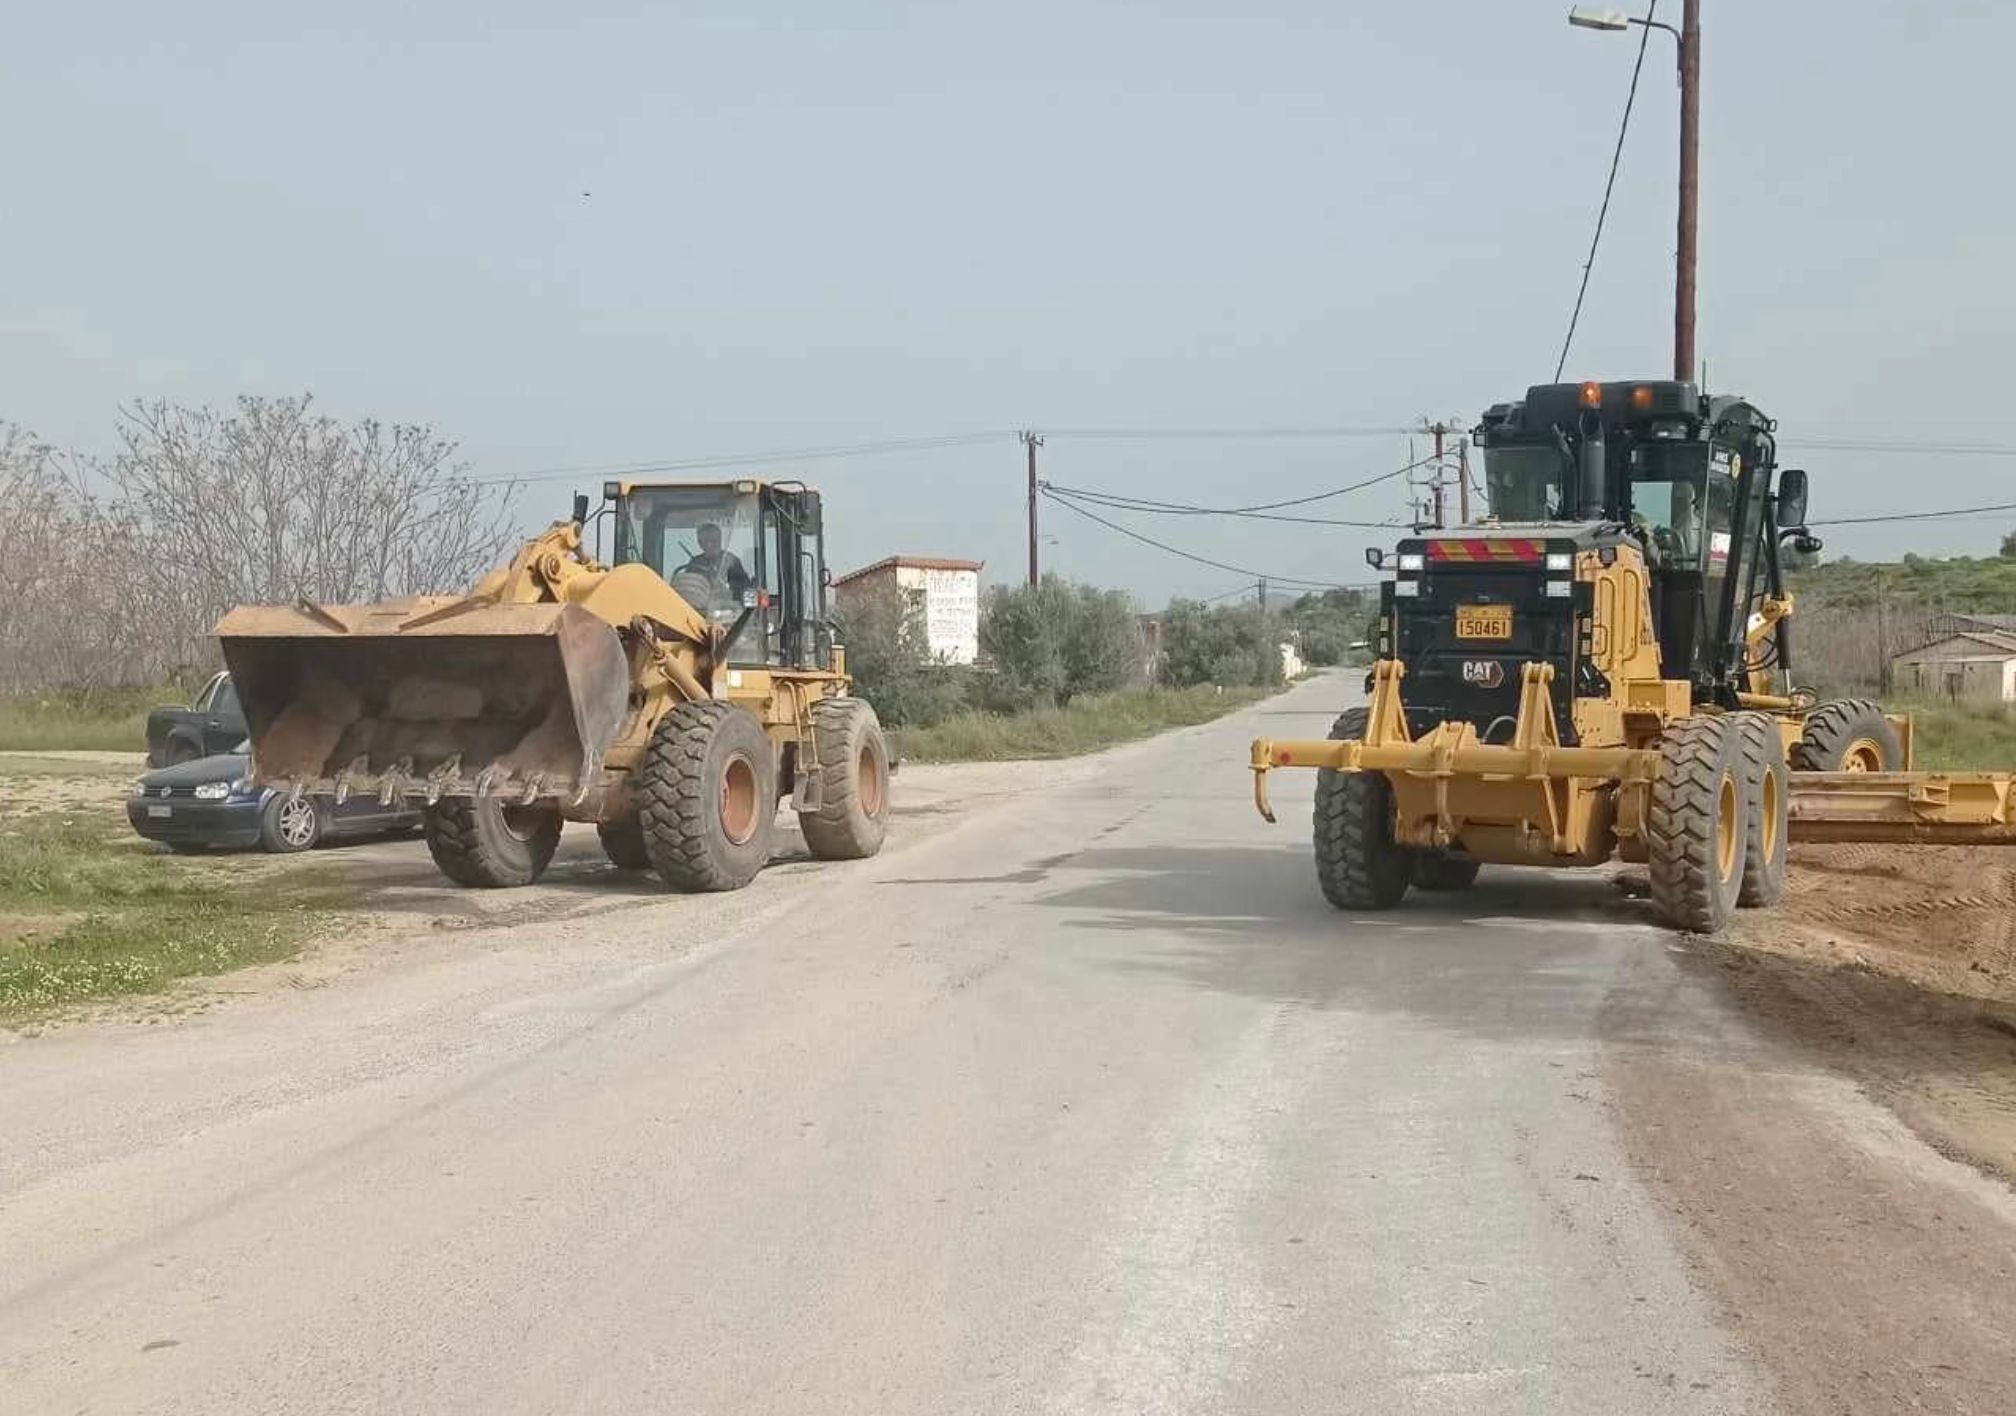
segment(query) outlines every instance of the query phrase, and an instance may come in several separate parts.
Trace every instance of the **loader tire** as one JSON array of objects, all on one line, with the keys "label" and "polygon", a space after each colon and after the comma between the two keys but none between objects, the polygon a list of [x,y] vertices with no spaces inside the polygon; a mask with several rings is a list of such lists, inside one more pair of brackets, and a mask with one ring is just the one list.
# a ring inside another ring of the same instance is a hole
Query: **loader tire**
[{"label": "loader tire", "polygon": [[862,699],[828,698],[814,705],[810,715],[820,777],[821,804],[816,810],[800,811],[798,818],[808,849],[815,858],[830,860],[861,859],[877,855],[886,835],[890,777],[888,746],[872,706]]},{"label": "loader tire", "polygon": [[632,816],[615,821],[598,823],[597,831],[606,856],[617,869],[637,871],[652,869],[652,864],[645,845],[643,829],[639,818]]},{"label": "loader tire", "polygon": [[643,844],[651,866],[670,887],[685,892],[719,892],[745,887],[768,861],[776,811],[776,754],[762,726],[750,712],[721,701],[683,702],[661,718],[649,743],[636,787]]},{"label": "loader tire", "polygon": [[1412,884],[1418,889],[1436,892],[1453,892],[1467,889],[1474,885],[1480,870],[1480,862],[1439,851],[1421,851],[1415,857]]},{"label": "loader tire", "polygon": [[1791,766],[1796,771],[1825,772],[1900,771],[1903,766],[1903,751],[1895,729],[1883,715],[1879,704],[1866,700],[1842,700],[1822,704],[1807,716],[1801,738],[1791,751]]},{"label": "loader tire", "polygon": [[1789,766],[1785,747],[1774,716],[1760,712],[1740,712],[1730,716],[1739,734],[1751,796],[1746,832],[1743,874],[1738,899],[1739,907],[1752,908],[1775,905],[1782,899],[1786,886],[1789,827]]},{"label": "loader tire", "polygon": [[[1314,810],[1314,852],[1319,882],[1324,896],[1336,909],[1379,910],[1392,908],[1402,900],[1412,879],[1415,863],[1411,854],[1395,843],[1392,832],[1393,813],[1390,784],[1381,773],[1348,773],[1324,770],[1318,773]],[[1368,723],[1368,709],[1350,709],[1335,722],[1329,736],[1333,741],[1362,739]]]},{"label": "loader tire", "polygon": [[1671,928],[1702,934],[1716,934],[1727,924],[1739,897],[1743,879],[1750,789],[1746,780],[1741,731],[1722,716],[1700,714],[1670,723],[1661,739],[1659,775],[1651,787],[1646,826],[1651,899],[1658,915]]},{"label": "loader tire", "polygon": [[502,888],[529,885],[539,878],[556,851],[562,825],[558,812],[548,805],[506,805],[494,797],[444,799],[423,812],[423,830],[429,851],[441,872],[454,883],[471,888]]}]

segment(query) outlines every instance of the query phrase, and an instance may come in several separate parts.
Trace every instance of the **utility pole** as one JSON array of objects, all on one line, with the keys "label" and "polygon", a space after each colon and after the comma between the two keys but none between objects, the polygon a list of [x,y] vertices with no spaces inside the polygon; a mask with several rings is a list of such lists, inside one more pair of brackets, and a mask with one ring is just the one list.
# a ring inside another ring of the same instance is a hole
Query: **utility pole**
[{"label": "utility pole", "polygon": [[1458,448],[1459,508],[1461,524],[1468,525],[1472,522],[1470,499],[1470,486],[1467,454],[1468,438],[1459,440]]},{"label": "utility pole", "polygon": [[1434,509],[1434,524],[1437,530],[1446,527],[1446,515],[1444,447],[1445,424],[1438,420],[1430,429],[1433,439],[1433,458],[1434,478],[1433,487]]},{"label": "utility pole", "polygon": [[1261,577],[1257,583],[1258,606],[1264,619],[1268,609],[1268,583],[1266,577]]},{"label": "utility pole", "polygon": [[1043,445],[1043,437],[1026,430],[1018,435],[1026,447],[1027,461],[1027,490],[1028,584],[1034,588],[1040,581],[1038,502],[1039,490],[1037,460],[1037,448]]},{"label": "utility pole", "polygon": [[1676,256],[1676,288],[1673,378],[1685,382],[1695,378],[1695,340],[1696,262],[1698,225],[1698,142],[1700,62],[1700,0],[1683,0],[1683,16],[1679,44],[1679,79],[1681,91],[1679,181]]}]

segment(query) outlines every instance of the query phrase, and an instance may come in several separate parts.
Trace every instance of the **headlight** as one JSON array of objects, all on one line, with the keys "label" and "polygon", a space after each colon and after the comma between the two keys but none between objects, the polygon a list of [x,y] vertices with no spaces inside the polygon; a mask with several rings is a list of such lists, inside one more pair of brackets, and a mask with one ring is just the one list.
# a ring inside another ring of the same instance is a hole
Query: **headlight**
[{"label": "headlight", "polygon": [[1572,593],[1572,582],[1566,581],[1548,581],[1546,585],[1545,593],[1548,598],[1569,598]]},{"label": "headlight", "polygon": [[1572,555],[1568,553],[1549,553],[1546,557],[1546,569],[1550,571],[1567,571],[1572,569]]},{"label": "headlight", "polygon": [[194,788],[192,795],[195,799],[211,801],[224,799],[231,793],[231,783],[213,782],[201,784]]},{"label": "headlight", "polygon": [[144,797],[147,793],[148,789],[144,781],[136,780],[129,789],[129,794],[133,797]]},{"label": "headlight", "polygon": [[1402,571],[1421,571],[1424,567],[1424,556],[1420,553],[1401,553],[1398,558],[1398,569]]},{"label": "headlight", "polygon": [[1393,590],[1396,596],[1405,597],[1419,597],[1421,586],[1420,581],[1403,580],[1394,582]]}]

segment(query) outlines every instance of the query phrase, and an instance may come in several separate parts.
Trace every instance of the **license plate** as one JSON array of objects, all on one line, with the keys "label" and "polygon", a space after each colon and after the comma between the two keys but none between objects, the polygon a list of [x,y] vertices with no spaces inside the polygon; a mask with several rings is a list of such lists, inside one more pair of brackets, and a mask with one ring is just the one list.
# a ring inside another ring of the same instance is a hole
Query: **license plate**
[{"label": "license plate", "polygon": [[151,818],[163,819],[170,818],[172,814],[172,808],[167,805],[148,805],[146,814]]},{"label": "license plate", "polygon": [[1460,639],[1506,640],[1512,637],[1513,617],[1511,607],[1496,605],[1459,606],[1456,613],[1455,634]]}]

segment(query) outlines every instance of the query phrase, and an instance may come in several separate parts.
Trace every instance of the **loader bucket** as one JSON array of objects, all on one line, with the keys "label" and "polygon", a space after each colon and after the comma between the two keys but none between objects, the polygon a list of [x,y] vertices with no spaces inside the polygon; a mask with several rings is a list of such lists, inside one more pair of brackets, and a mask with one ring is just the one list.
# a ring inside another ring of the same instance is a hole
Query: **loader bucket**
[{"label": "loader bucket", "polygon": [[343,606],[241,607],[226,615],[216,630],[248,723],[257,782],[344,797],[354,790],[384,798],[503,795],[526,801],[579,798],[593,783],[626,711],[629,677],[624,649],[613,627],[577,605],[497,604],[437,597]]}]

